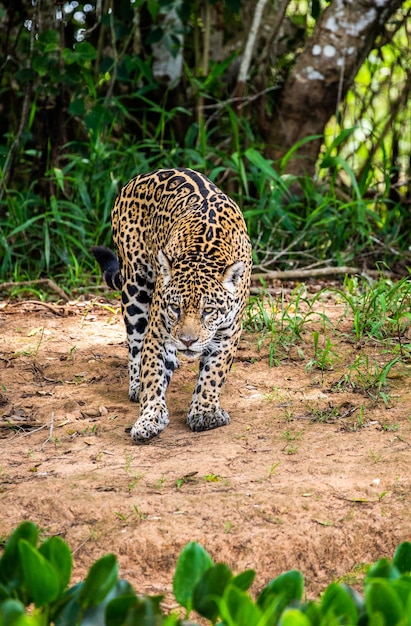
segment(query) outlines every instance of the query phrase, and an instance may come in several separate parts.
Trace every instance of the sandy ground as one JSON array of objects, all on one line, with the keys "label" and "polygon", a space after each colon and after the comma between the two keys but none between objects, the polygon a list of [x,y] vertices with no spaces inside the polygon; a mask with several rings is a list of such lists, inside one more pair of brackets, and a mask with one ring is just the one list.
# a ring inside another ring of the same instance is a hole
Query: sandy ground
[{"label": "sandy ground", "polygon": [[[216,561],[226,561],[236,573],[250,567],[257,570],[254,592],[285,569],[298,568],[304,573],[308,598],[320,593],[334,578],[357,584],[366,564],[382,556],[390,556],[399,542],[411,539],[411,405],[410,370],[391,373],[388,404],[374,402],[368,395],[336,384],[360,349],[341,332],[332,339],[340,357],[330,371],[307,370],[313,331],[304,334],[297,350],[277,367],[269,368],[267,343],[258,352],[256,335],[245,335],[223,394],[223,406],[231,413],[231,425],[205,433],[192,433],[184,422],[196,376],[195,364],[185,365],[175,373],[167,395],[171,421],[166,430],[148,445],[133,445],[127,431],[138,416],[138,405],[128,402],[125,334],[117,303],[102,299],[51,307],[32,302],[0,303],[0,533],[2,540],[23,520],[34,520],[46,535],[59,534],[68,542],[75,556],[74,582],[83,578],[92,562],[109,551],[118,555],[121,573],[141,593],[165,593],[169,608],[173,603],[170,593],[175,562],[182,547],[191,540],[200,541]],[[342,316],[338,303],[329,300],[327,314],[336,319]],[[361,348],[378,357],[381,347],[371,345]]]}]

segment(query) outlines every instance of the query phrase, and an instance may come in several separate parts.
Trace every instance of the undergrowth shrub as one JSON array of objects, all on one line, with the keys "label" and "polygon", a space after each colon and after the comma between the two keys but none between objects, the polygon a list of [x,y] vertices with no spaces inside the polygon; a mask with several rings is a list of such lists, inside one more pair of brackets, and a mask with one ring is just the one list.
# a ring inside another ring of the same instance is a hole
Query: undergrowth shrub
[{"label": "undergrowth shrub", "polygon": [[248,591],[256,576],[254,570],[247,570],[235,575],[225,563],[214,563],[210,556],[200,544],[193,542],[186,545],[178,559],[173,580],[173,594],[180,608],[176,613],[165,615],[161,607],[162,596],[138,596],[128,582],[119,578],[118,564],[114,555],[108,553],[92,565],[84,581],[69,587],[72,570],[72,554],[67,544],[58,535],[41,540],[38,527],[30,522],[23,522],[9,537],[0,560],[0,626],[73,626],[77,625],[136,626],[177,626],[186,622],[194,611],[213,624],[218,621],[227,626],[336,626],[340,624],[367,626],[404,626],[410,623],[411,607],[411,543],[406,542],[399,545],[392,560],[384,558],[373,564],[366,572],[363,595],[344,584],[332,582],[319,599],[307,601],[304,597],[304,580],[300,571],[292,570],[279,575],[266,585],[254,600]]},{"label": "undergrowth shrub", "polygon": [[[227,121],[227,136],[217,140],[213,130],[193,123],[187,129],[184,142],[166,136],[164,128],[180,110],[171,111],[145,139],[137,140],[126,133],[118,137],[112,128],[89,127],[88,139],[72,141],[65,146],[57,167],[51,166],[40,180],[34,179],[30,167],[30,149],[23,149],[22,160],[27,159],[25,177],[0,197],[0,277],[18,281],[50,276],[60,280],[68,291],[82,283],[90,283],[90,275],[98,271],[89,250],[93,244],[111,245],[110,213],[117,193],[134,175],[164,167],[190,167],[201,170],[236,200],[243,211],[253,245],[254,263],[264,269],[286,269],[292,267],[347,264],[361,261],[373,267],[376,260],[390,263],[399,260],[399,250],[407,251],[408,240],[399,234],[407,231],[406,207],[391,204],[384,191],[371,192],[366,185],[357,182],[347,163],[341,158],[331,157],[334,143],[319,165],[319,179],[285,175],[262,155],[263,147],[258,145],[249,126],[226,106],[220,113]],[[341,186],[340,171],[351,181],[349,186]],[[284,165],[294,152],[294,146],[283,159]],[[149,109],[155,105],[148,100],[145,104]]]}]

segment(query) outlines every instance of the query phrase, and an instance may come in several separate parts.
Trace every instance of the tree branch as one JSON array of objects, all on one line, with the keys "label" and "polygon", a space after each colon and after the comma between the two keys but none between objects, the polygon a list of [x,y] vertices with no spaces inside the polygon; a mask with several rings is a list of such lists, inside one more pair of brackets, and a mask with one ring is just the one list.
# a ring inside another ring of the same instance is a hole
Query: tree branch
[{"label": "tree branch", "polygon": [[252,280],[289,280],[313,278],[336,276],[353,275],[357,274],[362,275],[366,275],[377,278],[382,276],[389,277],[393,277],[396,275],[392,272],[376,270],[363,270],[358,267],[343,266],[339,267],[332,267],[309,269],[301,269],[278,271],[271,271],[263,273],[252,273]]},{"label": "tree branch", "polygon": [[313,35],[307,42],[292,71],[285,82],[281,95],[277,103],[277,109],[267,129],[265,157],[277,161],[281,159],[290,149],[308,136],[314,138],[294,151],[287,164],[287,173],[298,175],[313,175],[325,125],[335,112],[338,102],[345,96],[365,58],[375,44],[376,38],[383,32],[386,22],[402,4],[402,0],[333,0],[326,8],[317,22]]},{"label": "tree branch", "polygon": [[265,5],[266,5],[267,0],[258,0],[254,15],[252,24],[249,33],[241,63],[239,70],[235,94],[235,98],[242,98],[245,91],[245,86],[248,76],[256,40],[260,26]]}]

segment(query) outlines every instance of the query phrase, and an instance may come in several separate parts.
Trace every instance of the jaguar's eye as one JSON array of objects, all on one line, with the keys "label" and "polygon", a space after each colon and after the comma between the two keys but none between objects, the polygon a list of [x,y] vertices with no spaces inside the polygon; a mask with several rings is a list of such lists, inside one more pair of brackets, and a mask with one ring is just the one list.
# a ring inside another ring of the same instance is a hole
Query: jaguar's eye
[{"label": "jaguar's eye", "polygon": [[214,308],[209,306],[205,306],[203,310],[203,316],[207,317],[208,316],[212,315],[214,312]]},{"label": "jaguar's eye", "polygon": [[170,316],[178,319],[180,317],[181,311],[180,307],[178,305],[174,304],[173,305],[169,305],[168,309]]}]

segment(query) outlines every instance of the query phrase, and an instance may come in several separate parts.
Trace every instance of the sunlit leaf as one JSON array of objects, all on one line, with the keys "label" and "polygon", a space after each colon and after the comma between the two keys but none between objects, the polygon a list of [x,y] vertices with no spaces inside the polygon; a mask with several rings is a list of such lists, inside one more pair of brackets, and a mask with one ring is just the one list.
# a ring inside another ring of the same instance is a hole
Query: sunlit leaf
[{"label": "sunlit leaf", "polygon": [[24,582],[29,596],[37,607],[43,606],[48,604],[57,598],[60,588],[59,578],[55,568],[46,559],[40,552],[27,541],[22,538],[18,545],[23,572]]},{"label": "sunlit leaf", "polygon": [[216,598],[223,595],[226,586],[232,578],[232,572],[228,566],[222,563],[218,563],[204,572],[194,589],[192,600],[192,606],[196,611],[211,621],[215,621],[219,614],[219,608],[216,602]]},{"label": "sunlit leaf", "polygon": [[393,563],[401,573],[411,572],[411,542],[403,542],[396,549],[394,554]]},{"label": "sunlit leaf", "polygon": [[115,556],[111,554],[107,554],[92,565],[89,571],[83,586],[79,594],[78,600],[83,609],[97,605],[102,602],[109,592],[114,586],[118,580],[118,564]]},{"label": "sunlit leaf", "polygon": [[176,600],[190,612],[193,605],[193,592],[200,578],[207,570],[213,566],[213,562],[209,554],[201,545],[196,542],[191,542],[184,547],[179,556],[173,580],[173,590]]}]

